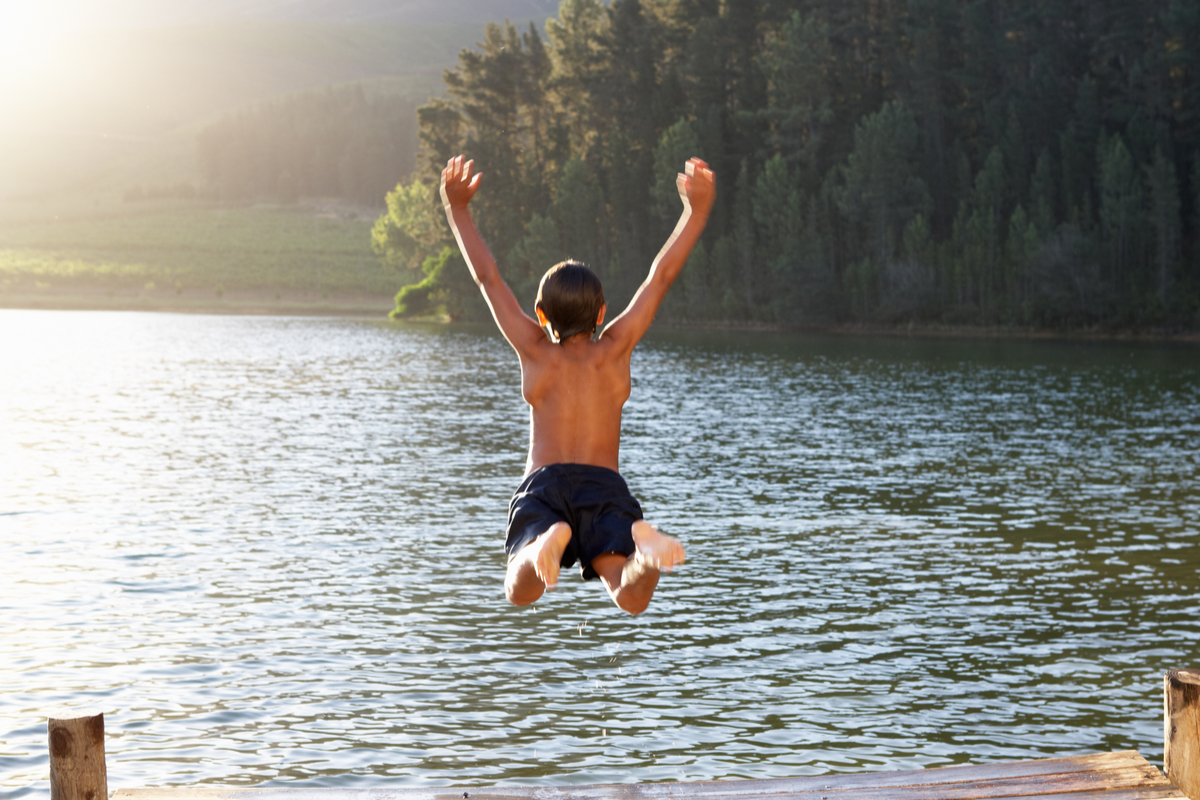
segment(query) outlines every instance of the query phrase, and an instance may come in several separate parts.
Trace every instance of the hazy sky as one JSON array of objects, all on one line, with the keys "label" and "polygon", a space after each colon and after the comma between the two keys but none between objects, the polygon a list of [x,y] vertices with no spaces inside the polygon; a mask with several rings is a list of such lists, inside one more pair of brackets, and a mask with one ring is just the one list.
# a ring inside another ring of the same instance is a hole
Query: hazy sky
[{"label": "hazy sky", "polygon": [[402,23],[465,22],[511,19],[543,19],[556,13],[559,0],[0,0],[0,82],[23,79],[29,70],[51,59],[63,60],[61,41],[72,34],[91,28],[151,27],[223,20],[302,20],[306,21]]},{"label": "hazy sky", "polygon": [[189,2],[185,0],[34,0],[7,0],[0,6],[6,19],[14,19],[17,24],[26,26],[45,25],[60,27],[86,27],[188,21],[204,15],[236,13],[237,9],[246,5],[223,0],[208,0],[204,3]]},{"label": "hazy sky", "polygon": [[62,60],[63,40],[86,29],[178,24],[235,15],[238,4],[227,0],[207,0],[203,4],[187,0],[0,0],[0,76],[0,83],[26,80],[30,72],[41,68],[48,60]]},{"label": "hazy sky", "polygon": [[[556,14],[559,0],[0,0],[0,200],[61,186],[81,185],[92,177],[109,174],[119,158],[136,165],[139,175],[122,180],[164,184],[192,179],[176,165],[194,165],[194,129],[223,111],[268,97],[331,83],[374,78],[380,74],[379,38],[359,26],[461,23],[460,31],[482,30],[486,20],[543,20]],[[433,75],[453,62],[457,49],[441,52],[436,45],[428,55]],[[182,132],[176,151],[157,160],[157,146],[175,132]],[[438,46],[461,35],[461,46],[471,45],[471,33],[457,33],[432,39]],[[212,27],[203,23],[240,22],[255,24]],[[410,72],[412,59],[408,50],[399,59]],[[358,42],[364,49],[360,59],[353,50]],[[307,23],[297,26],[270,23]]]}]

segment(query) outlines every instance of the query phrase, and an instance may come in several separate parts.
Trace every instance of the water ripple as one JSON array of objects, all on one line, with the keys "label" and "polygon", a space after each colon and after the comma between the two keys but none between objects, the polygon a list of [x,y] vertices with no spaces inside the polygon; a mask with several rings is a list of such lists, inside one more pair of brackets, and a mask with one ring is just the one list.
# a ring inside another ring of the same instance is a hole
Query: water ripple
[{"label": "water ripple", "polygon": [[625,417],[622,468],[650,517],[686,541],[689,563],[664,580],[649,613],[633,619],[615,610],[598,587],[569,577],[553,595],[523,611],[504,604],[502,534],[507,500],[523,469],[527,419],[511,350],[487,328],[381,324],[349,320],[0,311],[0,553],[9,567],[1,587],[0,786],[14,798],[46,792],[45,711],[61,705],[106,711],[110,785],[258,784],[328,786],[543,784],[773,777],[941,765],[1133,747],[1161,759],[1161,671],[1200,664],[1200,629],[1193,606],[1200,589],[1200,382],[1193,350],[1150,346],[886,341],[771,335],[656,334],[635,353],[635,389]]}]

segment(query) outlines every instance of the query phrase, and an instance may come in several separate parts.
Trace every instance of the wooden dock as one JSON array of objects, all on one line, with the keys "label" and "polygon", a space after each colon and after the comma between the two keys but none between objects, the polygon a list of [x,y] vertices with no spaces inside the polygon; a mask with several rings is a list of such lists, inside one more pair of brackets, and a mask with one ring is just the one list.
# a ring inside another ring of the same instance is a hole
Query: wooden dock
[{"label": "wooden dock", "polygon": [[1134,750],[1100,754],[981,765],[885,772],[836,774],[819,777],[646,784],[624,784],[546,787],[454,787],[418,789],[248,788],[127,789],[117,791],[112,800],[336,800],[544,800],[662,800],[684,798],[703,800],[754,800],[761,797],[785,800],[987,800],[991,798],[1042,798],[1046,800],[1186,800],[1186,796],[1157,769]]},{"label": "wooden dock", "polygon": [[[398,788],[239,788],[205,787],[123,789],[114,792],[111,800],[523,800],[673,800],[681,797],[702,800],[933,800],[990,800],[1002,798],[1037,798],[1051,800],[1200,800],[1200,670],[1169,670],[1164,677],[1164,774],[1134,750],[1023,761],[886,772],[845,773],[799,778],[641,784]],[[52,800],[103,800],[107,795],[103,715],[48,719]]]}]

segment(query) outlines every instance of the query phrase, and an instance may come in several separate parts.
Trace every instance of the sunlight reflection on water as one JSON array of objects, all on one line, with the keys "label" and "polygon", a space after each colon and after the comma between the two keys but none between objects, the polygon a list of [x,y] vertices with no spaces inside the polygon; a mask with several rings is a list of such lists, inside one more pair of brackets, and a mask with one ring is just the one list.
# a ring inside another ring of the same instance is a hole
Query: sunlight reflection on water
[{"label": "sunlight reflection on water", "polygon": [[757,334],[657,333],[635,353],[634,394],[625,416],[622,468],[650,517],[685,540],[689,563],[664,580],[649,613],[632,619],[613,608],[598,585],[567,577],[554,595],[523,611],[504,605],[502,534],[506,504],[523,468],[527,418],[512,352],[486,328],[395,325],[350,320],[0,311],[0,552],[8,568],[0,587],[0,786],[16,798],[46,791],[45,710],[65,704],[106,711],[110,787],[180,784],[434,785],[547,784],[784,776],[1023,758],[1130,747],[1161,760],[1161,671],[1200,664],[1200,557],[1200,380],[1194,349],[1144,346],[846,339]]}]

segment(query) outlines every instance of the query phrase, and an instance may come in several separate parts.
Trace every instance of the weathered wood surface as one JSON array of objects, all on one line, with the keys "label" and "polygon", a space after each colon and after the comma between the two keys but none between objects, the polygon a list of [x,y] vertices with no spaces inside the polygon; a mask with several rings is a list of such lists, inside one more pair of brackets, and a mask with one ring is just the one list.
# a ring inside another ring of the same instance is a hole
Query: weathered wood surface
[{"label": "weathered wood surface", "polygon": [[50,758],[50,778],[51,800],[106,800],[108,795],[104,743],[104,727],[103,714],[71,717],[50,717],[47,722],[48,746]]},{"label": "weathered wood surface", "polygon": [[662,800],[697,797],[701,800],[754,800],[761,797],[776,800],[988,800],[992,798],[1038,798],[1042,800],[1180,800],[1185,796],[1135,750],[1110,753],[1028,761],[904,771],[842,774],[806,778],[675,783],[521,787],[515,786],[347,789],[329,788],[207,788],[118,790],[112,800],[463,800],[515,800],[526,797],[541,800],[599,800],[604,797],[625,800]]},{"label": "weathered wood surface", "polygon": [[1200,800],[1200,670],[1169,670],[1164,677],[1164,768],[1168,778],[1191,800]]}]

